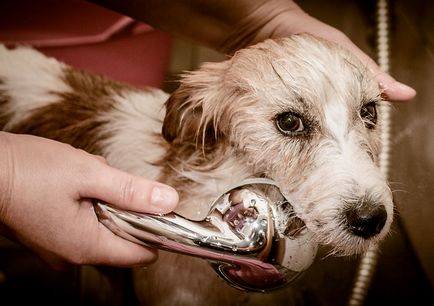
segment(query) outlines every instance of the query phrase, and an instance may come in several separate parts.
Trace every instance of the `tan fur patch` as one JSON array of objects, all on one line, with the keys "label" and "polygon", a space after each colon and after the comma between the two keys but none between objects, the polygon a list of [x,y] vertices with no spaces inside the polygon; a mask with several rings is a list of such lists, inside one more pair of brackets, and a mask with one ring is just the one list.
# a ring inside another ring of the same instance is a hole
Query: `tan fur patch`
[{"label": "tan fur patch", "polygon": [[120,92],[123,86],[96,75],[92,75],[69,69],[65,69],[64,80],[73,90],[66,93],[62,92],[56,93],[59,97],[59,101],[39,108],[32,113],[23,121],[11,128],[10,132],[19,133],[31,134],[48,138],[67,143],[94,154],[100,154],[101,150],[97,140],[110,136],[101,133],[101,127],[108,122],[101,120],[101,114],[110,110],[113,106],[114,102],[111,98],[112,95]]}]

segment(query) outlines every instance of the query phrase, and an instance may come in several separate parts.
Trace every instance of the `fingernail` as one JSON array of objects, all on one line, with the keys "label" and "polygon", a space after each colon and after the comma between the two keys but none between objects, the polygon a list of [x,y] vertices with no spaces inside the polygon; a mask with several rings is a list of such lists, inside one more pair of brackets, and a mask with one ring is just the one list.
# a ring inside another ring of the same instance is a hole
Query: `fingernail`
[{"label": "fingernail", "polygon": [[172,210],[176,207],[178,200],[178,195],[176,191],[172,188],[168,186],[160,185],[156,186],[152,189],[151,196],[151,204],[156,211],[157,212],[168,212]]}]

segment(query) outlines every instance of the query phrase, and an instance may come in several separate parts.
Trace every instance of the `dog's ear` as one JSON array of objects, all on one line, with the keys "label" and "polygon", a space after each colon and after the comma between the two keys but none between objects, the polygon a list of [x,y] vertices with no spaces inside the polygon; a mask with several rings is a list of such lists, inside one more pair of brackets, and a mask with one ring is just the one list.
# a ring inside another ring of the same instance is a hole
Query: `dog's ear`
[{"label": "dog's ear", "polygon": [[166,114],[163,125],[163,137],[170,143],[188,143],[198,145],[202,145],[208,148],[212,147],[225,135],[228,125],[229,118],[225,115],[227,107],[227,96],[230,90],[225,85],[224,78],[229,63],[226,61],[218,63],[206,63],[198,70],[184,75],[181,80],[179,88],[173,92],[166,103]]}]

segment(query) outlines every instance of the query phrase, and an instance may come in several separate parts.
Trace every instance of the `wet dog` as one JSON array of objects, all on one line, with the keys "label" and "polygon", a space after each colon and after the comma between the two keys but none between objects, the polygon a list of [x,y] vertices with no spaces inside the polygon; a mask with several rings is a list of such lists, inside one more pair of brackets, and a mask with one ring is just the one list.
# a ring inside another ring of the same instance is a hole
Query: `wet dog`
[{"label": "wet dog", "polygon": [[[296,35],[289,38],[269,40],[239,51],[228,60],[217,63],[206,63],[198,70],[185,74],[181,79],[179,88],[170,95],[154,88],[140,89],[117,83],[98,76],[76,70],[29,48],[8,49],[0,47],[0,128],[11,133],[27,133],[54,139],[105,157],[109,164],[129,172],[166,183],[176,188],[181,196],[178,213],[189,219],[198,220],[208,212],[207,204],[235,183],[250,177],[265,177],[274,180],[292,205],[293,211],[281,211],[282,216],[296,214],[314,234],[319,243],[329,246],[333,254],[348,255],[362,252],[385,237],[392,223],[393,207],[391,192],[385,179],[376,165],[379,152],[381,123],[378,119],[377,106],[381,101],[381,93],[373,77],[363,64],[346,51],[331,43],[306,35]],[[143,293],[143,301],[163,305],[204,305],[238,303],[232,298],[239,295],[220,281],[203,261],[172,254],[162,254],[156,265],[136,273],[136,290]]]}]

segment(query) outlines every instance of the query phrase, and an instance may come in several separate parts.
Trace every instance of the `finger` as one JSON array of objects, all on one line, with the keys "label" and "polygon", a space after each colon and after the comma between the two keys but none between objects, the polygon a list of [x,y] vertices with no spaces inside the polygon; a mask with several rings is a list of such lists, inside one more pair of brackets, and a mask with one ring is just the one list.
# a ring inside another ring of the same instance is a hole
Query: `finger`
[{"label": "finger", "polygon": [[52,268],[56,270],[63,271],[75,265],[89,264],[115,266],[118,267],[132,267],[145,266],[151,264],[156,261],[158,253],[156,249],[147,248],[141,245],[133,243],[118,236],[113,233],[101,223],[96,222],[96,227],[95,231],[91,231],[89,235],[86,235],[87,243],[82,243],[81,246],[87,245],[89,248],[77,248],[76,250],[58,254],[52,251],[45,249],[39,253],[40,257]]},{"label": "finger", "polygon": [[386,100],[395,101],[408,101],[412,99],[416,96],[416,91],[412,88],[404,84],[397,81],[389,75],[379,70],[379,72],[376,76],[376,79],[383,94]]},{"label": "finger", "polygon": [[89,264],[105,265],[121,267],[133,267],[149,265],[156,261],[158,253],[156,249],[147,248],[143,246],[126,240],[114,234],[102,224],[98,224],[98,230],[97,237],[94,244],[93,244],[89,258]]},{"label": "finger", "polygon": [[385,99],[392,101],[407,101],[413,99],[416,95],[416,91],[412,88],[404,84],[397,81],[392,77],[388,74],[381,70],[379,66],[369,57],[363,52],[346,37],[339,42],[341,45],[349,50],[359,58],[368,68],[373,74],[375,78],[378,83],[383,95],[384,95]]},{"label": "finger", "polygon": [[109,166],[103,163],[93,163],[93,169],[88,169],[91,174],[87,177],[91,180],[86,182],[82,188],[80,196],[98,199],[106,202],[122,209],[130,210],[139,212],[158,213],[166,213],[172,211],[176,206],[178,202],[178,194],[172,187],[141,177],[135,176]]},{"label": "finger", "polygon": [[412,88],[395,80],[395,79],[388,74],[381,70],[379,66],[367,55],[356,46],[349,38],[343,34],[336,37],[335,42],[339,44],[350,51],[359,58],[364,65],[372,72],[375,78],[378,83],[383,95],[384,95],[385,99],[392,101],[407,101],[413,99],[416,95],[416,91]]},{"label": "finger", "polygon": [[308,15],[301,11],[296,10],[293,14],[293,27],[292,31],[295,33],[307,32],[313,35],[321,37],[327,40],[335,42],[348,50],[352,53],[372,72],[376,79],[383,94],[387,100],[394,101],[407,101],[413,99],[417,92],[412,88],[395,80],[393,77],[381,70],[374,60],[373,60],[353,43],[345,34],[338,30]]},{"label": "finger", "polygon": [[[57,256],[71,264],[80,265],[85,264],[104,265],[122,267],[134,267],[148,265],[154,262],[157,258],[157,250],[149,248],[139,244],[134,243],[119,236],[103,224],[98,221],[91,201],[82,201],[79,212],[76,216],[83,230],[78,238],[70,240],[68,244],[70,247],[63,251]],[[76,232],[77,228],[72,231]],[[71,246],[75,244],[75,247]]]}]

